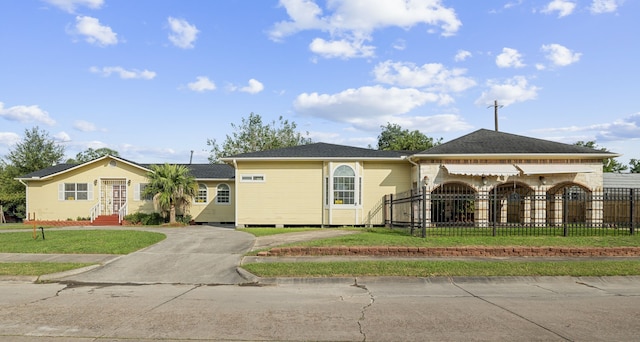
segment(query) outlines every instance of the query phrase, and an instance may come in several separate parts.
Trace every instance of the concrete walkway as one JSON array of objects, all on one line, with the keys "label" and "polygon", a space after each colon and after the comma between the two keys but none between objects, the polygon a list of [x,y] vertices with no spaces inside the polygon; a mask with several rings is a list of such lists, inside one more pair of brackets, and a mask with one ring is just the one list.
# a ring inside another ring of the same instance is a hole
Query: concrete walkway
[{"label": "concrete walkway", "polygon": [[95,263],[99,265],[38,277],[4,277],[0,276],[0,280],[57,281],[75,283],[149,284],[204,284],[211,285],[255,283],[256,278],[245,272],[237,271],[242,262],[243,255],[249,251],[289,243],[357,233],[357,231],[337,230],[320,230],[280,234],[256,238],[250,234],[226,227],[202,226],[190,226],[181,228],[97,227],[70,227],[57,229],[83,230],[112,229],[124,230],[131,229],[158,232],[166,235],[166,239],[154,245],[127,255],[93,254],[42,254],[0,253],[0,262],[60,262]]}]

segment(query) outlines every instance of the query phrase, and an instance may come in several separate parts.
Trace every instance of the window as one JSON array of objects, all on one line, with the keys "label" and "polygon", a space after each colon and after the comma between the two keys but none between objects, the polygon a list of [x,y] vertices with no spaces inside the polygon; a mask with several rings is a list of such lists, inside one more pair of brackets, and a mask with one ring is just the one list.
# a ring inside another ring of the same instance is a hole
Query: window
[{"label": "window", "polygon": [[91,198],[89,188],[89,183],[65,183],[60,186],[59,192],[59,198],[63,200],[71,201],[76,200],[87,200]]},{"label": "window", "polygon": [[355,174],[354,170],[350,166],[342,165],[335,169],[333,176],[333,204],[347,204],[351,205],[355,204]]},{"label": "window", "polygon": [[226,184],[220,184],[217,186],[217,190],[216,203],[225,204],[231,203],[230,202],[230,189],[228,185]]},{"label": "window", "polygon": [[206,185],[204,184],[198,184],[198,191],[194,201],[197,203],[207,203],[208,199],[208,190]]},{"label": "window", "polygon": [[265,180],[265,176],[263,175],[241,175],[241,182],[264,182]]},{"label": "window", "polygon": [[152,201],[153,199],[153,195],[149,194],[148,194],[144,197],[144,192],[147,187],[150,184],[146,183],[139,183],[134,192],[134,200],[139,201]]}]

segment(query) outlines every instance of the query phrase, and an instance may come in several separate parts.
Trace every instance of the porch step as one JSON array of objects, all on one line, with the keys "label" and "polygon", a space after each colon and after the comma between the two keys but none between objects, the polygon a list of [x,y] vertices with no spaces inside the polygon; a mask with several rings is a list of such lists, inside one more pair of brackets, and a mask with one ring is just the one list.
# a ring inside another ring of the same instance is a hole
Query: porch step
[{"label": "porch step", "polygon": [[113,215],[101,215],[95,218],[93,222],[92,223],[93,226],[116,226],[120,225],[117,214]]}]

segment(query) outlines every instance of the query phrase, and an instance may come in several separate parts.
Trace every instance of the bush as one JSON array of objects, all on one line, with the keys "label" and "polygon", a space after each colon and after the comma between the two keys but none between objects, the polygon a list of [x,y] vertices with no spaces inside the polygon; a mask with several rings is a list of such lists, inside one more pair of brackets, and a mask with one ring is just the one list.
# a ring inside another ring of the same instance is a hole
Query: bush
[{"label": "bush", "polygon": [[176,221],[183,224],[188,225],[190,224],[192,220],[192,216],[188,214],[186,215],[180,215],[176,217]]},{"label": "bush", "polygon": [[162,216],[158,213],[149,213],[151,214],[145,213],[137,212],[132,214],[126,215],[124,219],[129,222],[133,224],[150,225],[159,225],[165,222]]}]

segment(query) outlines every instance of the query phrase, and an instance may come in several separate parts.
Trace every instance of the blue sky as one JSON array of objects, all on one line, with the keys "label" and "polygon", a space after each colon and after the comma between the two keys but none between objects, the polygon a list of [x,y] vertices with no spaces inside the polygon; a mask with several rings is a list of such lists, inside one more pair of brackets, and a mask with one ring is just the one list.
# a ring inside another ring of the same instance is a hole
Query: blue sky
[{"label": "blue sky", "polygon": [[618,160],[626,164],[630,158],[640,159],[639,47],[636,34],[640,31],[640,4],[636,1],[612,0],[477,1],[399,0],[247,0],[207,1],[185,0],[6,0],[0,2],[0,156],[4,156],[14,144],[22,139],[25,130],[38,126],[64,145],[68,158],[88,148],[107,147],[118,151],[124,158],[143,163],[187,163],[193,150],[193,163],[206,163],[209,152],[207,138],[222,142],[236,124],[253,111],[269,122],[281,116],[295,123],[315,141],[365,147],[376,144],[381,125],[391,122],[447,141],[481,128],[494,129],[493,100],[500,101],[499,130],[506,132],[568,143],[589,139],[610,150],[624,155]]}]

